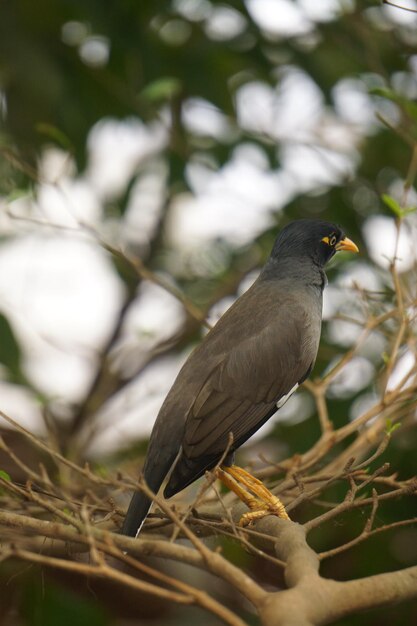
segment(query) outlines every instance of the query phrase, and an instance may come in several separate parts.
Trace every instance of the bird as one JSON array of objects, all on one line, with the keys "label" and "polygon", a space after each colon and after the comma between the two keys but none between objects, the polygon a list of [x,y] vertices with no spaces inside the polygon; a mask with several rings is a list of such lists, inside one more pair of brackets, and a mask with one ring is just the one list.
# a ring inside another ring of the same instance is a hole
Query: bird
[{"label": "bird", "polygon": [[[319,220],[299,219],[289,223],[278,233],[269,258],[254,283],[222,316],[188,357],[167,395],[157,416],[150,438],[142,475],[152,493],[157,493],[165,480],[164,497],[169,498],[184,489],[208,471],[215,469],[217,476],[244,501],[250,510],[241,517],[241,525],[245,525],[264,515],[274,514],[289,520],[284,506],[258,479],[234,464],[235,451],[275,414],[310,374],[317,356],[322,325],[322,295],[327,282],[324,267],[337,251],[359,252],[358,248],[337,224]],[[152,505],[152,499],[142,491],[139,484],[133,495],[121,530],[122,534],[134,537],[138,535]]]}]

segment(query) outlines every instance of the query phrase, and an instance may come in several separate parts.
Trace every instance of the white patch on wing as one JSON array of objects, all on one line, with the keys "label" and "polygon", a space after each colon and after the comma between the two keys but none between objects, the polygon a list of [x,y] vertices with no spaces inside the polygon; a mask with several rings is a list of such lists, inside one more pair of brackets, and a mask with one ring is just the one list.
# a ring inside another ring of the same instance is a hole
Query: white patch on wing
[{"label": "white patch on wing", "polygon": [[279,409],[287,402],[287,401],[291,396],[297,389],[299,386],[299,384],[297,382],[288,393],[280,398],[277,403],[276,405],[278,410]]}]

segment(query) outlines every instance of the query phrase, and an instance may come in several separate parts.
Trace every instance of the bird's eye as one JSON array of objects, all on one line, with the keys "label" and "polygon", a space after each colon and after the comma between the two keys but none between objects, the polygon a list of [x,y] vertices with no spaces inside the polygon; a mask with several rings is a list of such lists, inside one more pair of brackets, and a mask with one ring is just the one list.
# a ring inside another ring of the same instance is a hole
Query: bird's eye
[{"label": "bird's eye", "polygon": [[331,235],[323,237],[321,241],[332,247],[333,247],[336,245],[337,241],[337,237],[335,234],[331,234]]}]

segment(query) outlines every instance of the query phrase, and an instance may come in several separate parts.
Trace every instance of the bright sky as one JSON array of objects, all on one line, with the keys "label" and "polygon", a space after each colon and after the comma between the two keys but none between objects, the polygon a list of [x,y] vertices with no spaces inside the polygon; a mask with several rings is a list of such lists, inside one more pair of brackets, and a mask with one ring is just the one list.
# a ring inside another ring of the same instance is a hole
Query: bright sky
[{"label": "bright sky", "polygon": [[[69,156],[53,147],[44,153],[40,166],[43,182],[38,188],[36,201],[26,197],[1,206],[0,233],[13,236],[0,246],[0,308],[7,316],[24,348],[25,372],[45,394],[61,403],[81,400],[94,373],[94,356],[109,334],[122,301],[123,288],[106,253],[82,227],[86,224],[98,231],[103,238],[114,237],[114,224],[103,223],[102,202],[120,195],[134,171],[142,171],[116,239],[122,247],[132,243],[145,245],[156,223],[164,195],[166,171],[160,155],[168,139],[162,111],[161,122],[147,126],[135,118],[123,120],[103,119],[89,133],[87,171],[78,176]],[[359,162],[361,138],[375,131],[375,107],[363,82],[357,79],[340,81],[333,90],[337,116],[326,107],[320,91],[308,75],[292,65],[281,68],[275,88],[256,81],[241,86],[235,99],[240,126],[250,131],[263,134],[279,143],[280,169],[271,170],[263,150],[251,142],[242,143],[220,169],[202,155],[196,154],[186,170],[191,192],[178,196],[170,209],[167,236],[179,264],[194,257],[220,237],[236,248],[249,242],[276,220],[275,214],[301,191],[318,193],[328,186],[351,178]],[[148,435],[160,405],[186,355],[180,359],[166,358],[149,368],[143,376],[117,397],[103,414],[102,431],[94,445],[95,451],[114,449],[129,437]],[[184,316],[179,301],[160,288],[145,282],[127,320],[120,352],[133,367],[153,345],[177,332]],[[355,282],[377,290],[395,247],[395,224],[392,218],[371,214],[364,223],[363,233],[374,268],[362,258],[348,264],[346,274],[326,291],[324,314],[325,320],[344,306],[346,289]],[[272,38],[313,32],[315,20],[330,20],[341,4],[335,0],[317,3],[283,0],[247,0],[248,10]],[[184,123],[193,133],[226,142],[235,132],[226,117],[210,103],[193,97],[185,106]],[[179,0],[175,3],[188,15],[205,14],[208,35],[219,40],[244,27],[235,11],[221,15],[222,7],[209,11],[203,1]],[[32,428],[41,429],[41,419],[34,400],[25,392],[5,382],[0,383],[2,409]],[[358,357],[333,384],[332,393],[342,396],[366,387],[374,369],[366,354]],[[398,250],[400,272],[409,269],[415,261],[416,224],[411,220],[401,233]],[[284,420],[312,410],[303,394],[297,394],[279,414]],[[348,346],[355,340],[358,331],[351,327],[342,329]],[[382,13],[390,19],[414,20],[405,11],[399,19],[387,6]],[[401,195],[402,181],[398,179],[390,191],[396,198]],[[213,271],[210,260],[200,263],[201,274]],[[332,322],[327,329],[330,334],[340,331],[341,322]],[[407,76],[417,89],[416,66]],[[44,225],[35,225],[24,218],[40,220]]]}]

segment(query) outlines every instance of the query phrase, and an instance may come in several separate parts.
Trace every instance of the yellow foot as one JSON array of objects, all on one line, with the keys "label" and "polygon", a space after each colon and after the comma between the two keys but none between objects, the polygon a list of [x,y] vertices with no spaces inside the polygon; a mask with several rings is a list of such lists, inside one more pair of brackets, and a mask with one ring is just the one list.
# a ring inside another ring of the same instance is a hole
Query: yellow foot
[{"label": "yellow foot", "polygon": [[250,524],[259,519],[268,515],[275,515],[283,519],[289,520],[289,517],[282,502],[265,487],[262,482],[250,474],[245,470],[236,466],[223,466],[216,471],[218,476],[226,486],[234,492],[251,510],[250,512],[243,514],[239,522],[239,526],[243,527]]}]

